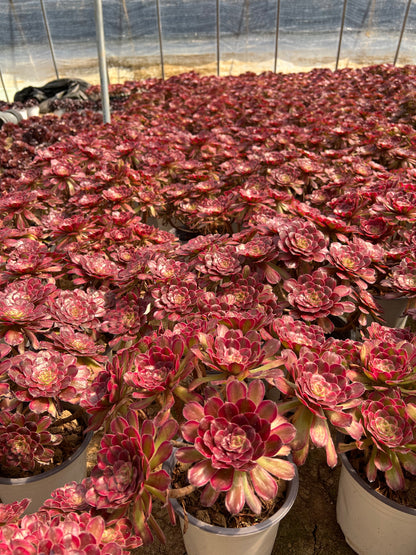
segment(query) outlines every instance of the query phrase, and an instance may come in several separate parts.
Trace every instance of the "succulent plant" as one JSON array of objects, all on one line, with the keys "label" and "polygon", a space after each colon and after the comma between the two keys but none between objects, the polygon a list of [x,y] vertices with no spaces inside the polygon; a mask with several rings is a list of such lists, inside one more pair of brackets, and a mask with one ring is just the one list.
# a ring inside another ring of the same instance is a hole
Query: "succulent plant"
[{"label": "succulent plant", "polygon": [[365,434],[363,439],[355,442],[359,449],[369,449],[369,455],[366,467],[366,474],[369,481],[373,482],[376,478],[378,471],[383,473],[388,487],[394,491],[406,488],[403,469],[416,476],[416,438],[415,397],[404,398],[398,388],[386,392],[372,391],[363,402],[359,410],[360,418]]},{"label": "succulent plant", "polygon": [[155,528],[157,535],[164,536],[151,514],[153,496],[163,503],[167,501],[167,491],[170,484],[170,478],[166,471],[160,468],[161,464],[168,459],[172,451],[171,439],[176,435],[178,426],[175,420],[169,418],[157,429],[151,420],[146,420],[140,425],[136,412],[129,411],[125,418],[118,416],[112,420],[109,433],[104,436],[101,442],[101,448],[97,455],[97,463],[92,472],[85,495],[87,503],[98,510],[107,510],[114,514],[114,519],[129,517],[136,532],[146,544],[153,540],[150,526]]},{"label": "succulent plant", "polygon": [[0,433],[1,445],[6,446],[7,444],[7,449],[2,449],[0,453],[0,467],[5,471],[18,467],[25,471],[32,471],[37,467],[50,463],[53,459],[54,453],[53,447],[59,444],[62,440],[62,436],[50,432],[49,429],[53,423],[52,418],[48,416],[42,416],[32,412],[26,415],[20,412],[13,412],[9,410],[3,410],[0,414]]},{"label": "succulent plant", "polygon": [[190,484],[203,489],[201,496],[201,505],[211,506],[221,493],[225,493],[225,506],[231,514],[239,514],[246,502],[254,513],[258,514],[261,510],[261,499],[273,499],[277,494],[278,487],[276,479],[292,480],[295,474],[293,464],[278,455],[286,452],[284,448],[294,437],[295,429],[285,418],[278,415],[277,408],[273,402],[264,400],[265,388],[261,381],[255,380],[248,385],[231,378],[227,383],[224,399],[218,396],[213,396],[202,405],[196,402],[190,402],[184,407],[183,414],[185,421],[181,428],[183,439],[192,445],[178,449],[176,456],[179,461],[192,464],[187,474]]}]

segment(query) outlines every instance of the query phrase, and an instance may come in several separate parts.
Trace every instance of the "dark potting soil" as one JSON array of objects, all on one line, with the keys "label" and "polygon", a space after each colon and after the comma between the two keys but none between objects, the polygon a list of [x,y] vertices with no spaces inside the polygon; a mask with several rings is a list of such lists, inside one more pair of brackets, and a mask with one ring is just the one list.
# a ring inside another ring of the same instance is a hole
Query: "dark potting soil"
[{"label": "dark potting soil", "polygon": [[[278,480],[278,495],[273,501],[262,501],[262,512],[258,515],[254,514],[246,504],[243,510],[237,515],[231,515],[225,507],[225,494],[221,494],[216,502],[212,507],[202,507],[200,499],[200,490],[198,489],[177,500],[182,507],[185,515],[190,514],[199,520],[209,524],[226,528],[241,528],[251,526],[259,523],[269,518],[278,511],[283,504],[286,496],[287,483],[282,480]],[[187,475],[186,466],[178,462],[173,470],[172,479],[172,489],[185,487],[189,485]]]}]

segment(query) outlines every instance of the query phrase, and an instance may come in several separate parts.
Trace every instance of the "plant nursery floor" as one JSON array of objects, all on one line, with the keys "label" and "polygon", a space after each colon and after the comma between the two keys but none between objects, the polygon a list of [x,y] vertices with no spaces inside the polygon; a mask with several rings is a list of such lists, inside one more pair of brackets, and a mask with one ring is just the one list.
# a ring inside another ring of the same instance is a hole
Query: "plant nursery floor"
[{"label": "plant nursery floor", "polygon": [[[272,555],[352,555],[356,553],[346,544],[343,534],[336,521],[336,502],[340,465],[332,470],[326,464],[325,452],[321,450],[314,450],[310,452],[306,464],[299,469],[300,482],[298,496],[291,510],[281,523]],[[179,524],[174,527],[170,524],[166,510],[160,508],[155,515],[166,536],[166,545],[162,545],[156,540],[152,545],[133,550],[133,555],[185,555],[185,550]],[[92,465],[99,438],[96,438],[90,453],[90,464]]]}]

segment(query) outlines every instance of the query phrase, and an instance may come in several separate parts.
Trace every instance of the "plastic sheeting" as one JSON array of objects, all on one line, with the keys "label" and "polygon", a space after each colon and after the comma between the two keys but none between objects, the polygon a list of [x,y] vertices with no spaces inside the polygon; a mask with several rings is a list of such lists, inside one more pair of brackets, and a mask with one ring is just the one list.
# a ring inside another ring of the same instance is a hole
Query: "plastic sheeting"
[{"label": "plastic sheeting", "polygon": [[[294,0],[103,0],[104,27],[109,77],[111,83],[134,79],[166,76],[194,69],[201,73],[239,74],[245,71],[304,71],[316,67],[352,67],[379,63],[416,64],[416,0]],[[3,0],[0,4],[1,86],[0,99],[13,98],[14,92],[28,85],[39,85],[58,77],[78,77],[93,83],[99,83],[94,13],[94,2],[90,0]]]}]

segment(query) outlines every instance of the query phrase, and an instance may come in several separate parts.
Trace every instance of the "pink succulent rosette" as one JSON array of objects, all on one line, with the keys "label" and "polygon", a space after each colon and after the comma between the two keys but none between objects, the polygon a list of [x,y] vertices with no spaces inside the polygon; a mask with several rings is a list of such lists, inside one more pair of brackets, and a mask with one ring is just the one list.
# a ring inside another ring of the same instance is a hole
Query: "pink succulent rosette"
[{"label": "pink succulent rosette", "polygon": [[192,445],[178,449],[176,455],[178,460],[192,465],[188,472],[188,477],[190,484],[203,489],[201,496],[201,505],[212,506],[223,491],[226,495],[225,502],[227,510],[232,514],[240,513],[246,502],[256,515],[261,511],[261,499],[270,500],[276,496],[278,488],[276,478],[291,480],[294,476],[294,468],[292,463],[279,457],[279,454],[287,454],[288,450],[283,448],[295,437],[295,429],[286,419],[278,414],[276,405],[271,401],[264,400],[265,388],[261,381],[255,380],[248,385],[233,379],[227,383],[224,400],[218,396],[213,396],[203,405],[196,402],[188,403],[182,412],[186,421],[182,426],[181,430],[184,440]]},{"label": "pink succulent rosette", "polygon": [[70,402],[76,394],[76,378],[78,370],[75,357],[51,349],[35,352],[29,351],[12,359],[9,373],[10,379],[18,386],[14,392],[15,397],[21,401],[28,402],[31,410],[39,414],[46,411],[56,417],[57,411],[56,404],[58,400]]},{"label": "pink succulent rosette", "polygon": [[332,331],[333,325],[328,318],[330,316],[341,316],[352,312],[356,309],[354,303],[342,299],[350,294],[350,288],[344,285],[339,285],[335,279],[331,277],[322,269],[318,269],[310,274],[301,275],[297,280],[293,279],[289,279],[284,282],[283,287],[288,293],[287,300],[293,308],[294,315],[298,315],[303,319],[311,322],[316,321],[323,326],[324,331]]},{"label": "pink succulent rosette", "polygon": [[9,524],[17,522],[24,512],[30,503],[30,499],[26,498],[25,499],[7,504],[0,503],[0,527]]},{"label": "pink succulent rosette", "polygon": [[377,471],[383,472],[388,486],[394,491],[403,489],[405,485],[404,469],[416,476],[416,397],[404,398],[399,389],[390,389],[388,393],[375,391],[369,394],[367,399],[362,403],[360,411],[366,438],[356,443],[360,449],[370,448],[371,452],[366,469],[367,478],[371,483],[376,479]]},{"label": "pink succulent rosette", "polygon": [[245,333],[240,329],[229,329],[225,324],[219,324],[209,333],[198,333],[199,342],[191,348],[195,355],[200,360],[208,367],[220,373],[215,379],[219,379],[233,375],[243,379],[250,376],[250,372],[258,370],[266,365],[270,368],[279,366],[274,356],[279,350],[280,342],[272,338],[264,341],[259,332],[252,330]]},{"label": "pink succulent rosette", "polygon": [[399,340],[393,336],[385,339],[379,338],[364,341],[360,350],[360,355],[363,373],[369,378],[371,386],[378,389],[383,389],[387,390],[389,386],[396,386],[401,388],[405,391],[414,389],[416,382],[416,345],[405,340]]},{"label": "pink succulent rosette", "polygon": [[308,455],[310,440],[315,446],[325,448],[328,466],[334,467],[337,463],[337,455],[329,427],[329,423],[356,439],[360,438],[362,434],[362,428],[353,417],[352,410],[360,405],[365,389],[362,383],[349,379],[348,366],[340,355],[323,348],[314,351],[306,347],[301,347],[298,357],[291,349],[282,352],[289,375],[287,387],[284,393],[291,393],[290,397],[282,402],[279,410],[284,414],[293,411],[292,421],[296,427],[297,431],[296,437],[292,443],[293,460],[298,464],[303,465]]},{"label": "pink succulent rosette", "polygon": [[328,238],[320,231],[319,231],[314,223],[297,218],[286,221],[280,228],[278,233],[279,260],[283,261],[288,268],[296,267],[301,261],[322,263],[326,259],[328,252]]},{"label": "pink succulent rosette", "polygon": [[8,410],[3,410],[0,414],[0,445],[7,446],[7,450],[3,449],[0,453],[0,465],[6,468],[14,468],[18,467],[25,471],[32,472],[36,467],[36,465],[43,465],[51,463],[54,455],[54,447],[61,442],[62,436],[50,432],[49,429],[53,423],[52,419],[48,416],[42,416],[32,412],[26,415],[20,412],[14,413]]},{"label": "pink succulent rosette", "polygon": [[[172,419],[166,419],[157,429],[152,421],[146,420],[139,424],[137,413],[130,410],[125,418],[118,416],[112,420],[109,433],[104,435],[97,456],[97,463],[91,472],[85,497],[88,504],[98,510],[108,510],[115,513],[114,518],[128,517],[131,521],[135,531],[145,543],[150,543],[153,539],[148,520],[150,516],[153,496],[166,501],[170,478],[167,472],[161,468],[162,463],[168,459],[172,451],[171,439],[177,434],[178,424]],[[163,533],[152,518],[151,524],[163,538]]]},{"label": "pink succulent rosette", "polygon": [[68,553],[76,553],[80,555],[127,555],[130,551],[129,539],[130,533],[121,527],[112,529],[108,527],[102,516],[93,516],[87,512],[81,514],[71,513],[63,515],[52,516],[43,511],[32,515],[24,516],[18,524],[3,527],[0,533],[0,549],[3,555],[13,555],[20,553],[27,555],[36,555],[40,553],[53,553],[57,555],[64,555]]},{"label": "pink succulent rosette", "polygon": [[57,290],[48,303],[50,308],[50,312],[55,321],[62,325],[69,325],[77,329],[90,329],[98,326],[101,317],[105,314],[106,304],[105,296],[102,292],[91,289],[83,290],[79,288],[74,290]]}]

